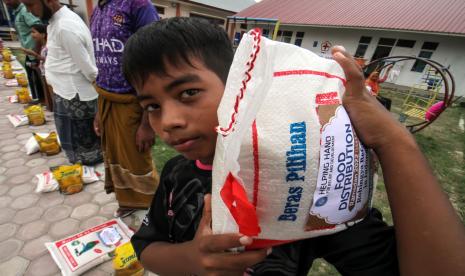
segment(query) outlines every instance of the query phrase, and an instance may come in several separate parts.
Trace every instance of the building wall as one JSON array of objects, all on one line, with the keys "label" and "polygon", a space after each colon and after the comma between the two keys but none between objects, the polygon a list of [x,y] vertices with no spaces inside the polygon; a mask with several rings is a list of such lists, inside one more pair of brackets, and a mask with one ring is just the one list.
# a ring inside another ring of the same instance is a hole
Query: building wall
[{"label": "building wall", "polygon": [[216,19],[225,22],[221,25],[225,26],[227,16],[233,15],[235,13],[216,9],[188,3],[168,1],[162,0],[152,0],[155,6],[162,7],[165,13],[159,15],[163,18],[167,18],[176,16],[176,5],[179,5],[180,16],[189,17],[193,14],[196,15],[213,19]]},{"label": "building wall", "polygon": [[[388,38],[397,39],[414,40],[415,44],[413,48],[407,48],[394,46],[388,56],[401,55],[411,55],[418,56],[422,48],[423,42],[434,42],[439,43],[438,48],[432,53],[431,59],[436,61],[449,68],[456,81],[456,95],[460,95],[465,96],[465,47],[465,37],[460,37],[441,35],[413,33],[393,31],[367,30],[363,30],[328,28],[289,26],[282,25],[279,30],[284,31],[293,31],[290,43],[295,43],[297,32],[304,32],[301,46],[323,56],[329,56],[329,51],[324,52],[321,47],[323,42],[327,41],[332,45],[343,45],[349,53],[354,54],[359,44],[359,39],[363,36],[373,37],[363,57],[370,61],[378,44],[380,38]],[[396,64],[396,69],[400,69],[400,76],[393,82],[396,84],[410,86],[420,82],[424,73],[411,71],[414,61],[405,61]],[[235,32],[245,31],[244,29],[240,29],[240,25],[236,23]],[[256,26],[265,28],[274,28],[265,24]]]}]

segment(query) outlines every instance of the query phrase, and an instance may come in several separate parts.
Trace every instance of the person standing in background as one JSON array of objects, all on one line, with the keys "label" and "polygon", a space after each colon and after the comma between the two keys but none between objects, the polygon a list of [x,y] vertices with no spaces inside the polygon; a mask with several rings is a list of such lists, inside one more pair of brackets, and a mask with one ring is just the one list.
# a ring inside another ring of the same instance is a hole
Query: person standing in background
[{"label": "person standing in background", "polygon": [[[13,10],[14,20],[14,26],[19,37],[22,48],[27,49],[32,51],[36,51],[36,44],[34,40],[31,35],[31,27],[36,24],[42,24],[41,20],[29,12],[27,10],[25,6],[18,0],[5,0],[6,5]],[[40,81],[40,77],[33,68],[34,66],[38,65],[38,62],[33,55],[28,54],[25,61],[26,65],[25,68],[28,79],[31,92],[33,99],[43,99],[43,93]]]},{"label": "person standing in background", "polygon": [[155,139],[155,135],[148,122],[147,116],[138,103],[135,90],[124,78],[122,70],[122,57],[125,44],[129,37],[140,28],[160,18],[150,0],[100,0],[94,10],[90,22],[90,27],[94,44],[96,62],[99,72],[96,81],[96,89],[99,94],[98,105],[98,112],[94,125],[96,132],[101,138],[105,164],[105,189],[107,193],[114,192],[119,205],[114,215],[116,217],[126,217],[138,209],[145,209],[149,207],[158,184],[159,178],[151,157],[151,149]]},{"label": "person standing in background", "polygon": [[47,45],[48,52],[44,67],[47,81],[53,88],[54,96],[54,114],[56,127],[59,135],[62,147],[71,163],[79,162],[85,165],[94,165],[102,162],[100,141],[93,131],[93,122],[97,109],[97,94],[92,84],[97,75],[91,35],[89,29],[80,17],[56,0],[22,0],[28,10],[45,21],[49,22],[47,29],[48,36]]}]

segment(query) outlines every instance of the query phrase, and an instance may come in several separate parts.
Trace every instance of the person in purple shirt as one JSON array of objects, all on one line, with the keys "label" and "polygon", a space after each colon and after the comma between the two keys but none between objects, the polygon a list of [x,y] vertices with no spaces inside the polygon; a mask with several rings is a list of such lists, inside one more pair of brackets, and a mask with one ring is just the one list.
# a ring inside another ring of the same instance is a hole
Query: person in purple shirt
[{"label": "person in purple shirt", "polygon": [[119,205],[118,209],[115,213],[115,217],[123,217],[129,215],[137,209],[147,209],[150,205],[157,186],[159,178],[152,160],[150,149],[154,143],[155,135],[148,123],[147,115],[142,109],[136,99],[135,91],[123,76],[122,67],[122,59],[124,46],[129,37],[140,28],[159,19],[156,9],[149,0],[100,0],[94,10],[90,22],[90,26],[93,42],[98,75],[96,81],[96,89],[99,94],[98,103],[98,113],[94,122],[95,133],[101,137],[105,166],[105,189],[107,193],[114,192]]}]

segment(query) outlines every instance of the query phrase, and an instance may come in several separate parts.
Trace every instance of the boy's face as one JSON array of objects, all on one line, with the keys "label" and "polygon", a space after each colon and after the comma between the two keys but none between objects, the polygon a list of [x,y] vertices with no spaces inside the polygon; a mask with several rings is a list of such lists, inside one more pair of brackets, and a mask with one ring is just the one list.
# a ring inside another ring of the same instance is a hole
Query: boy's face
[{"label": "boy's face", "polygon": [[167,75],[150,74],[143,87],[138,87],[138,96],[141,106],[148,112],[148,116],[151,127],[161,139],[187,158],[193,160],[198,159],[207,165],[213,163],[217,135],[214,128],[218,125],[217,110],[224,91],[224,84],[216,74],[207,68],[198,59],[192,58],[191,62],[194,67],[187,64],[183,64],[176,67],[167,62],[166,69]]}]

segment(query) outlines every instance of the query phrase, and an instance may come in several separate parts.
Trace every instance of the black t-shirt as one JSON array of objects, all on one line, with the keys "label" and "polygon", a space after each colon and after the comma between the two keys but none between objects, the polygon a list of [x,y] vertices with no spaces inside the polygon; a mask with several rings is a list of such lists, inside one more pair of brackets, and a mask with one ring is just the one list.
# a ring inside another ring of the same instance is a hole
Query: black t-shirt
[{"label": "black t-shirt", "polygon": [[[307,275],[312,263],[315,258],[323,258],[335,265],[343,275],[398,275],[394,234],[393,229],[384,223],[379,212],[375,210],[369,214],[365,220],[346,230],[336,234],[298,241],[288,244],[273,247],[272,253],[262,262],[255,265],[246,272],[251,275]],[[204,201],[204,195],[211,192],[211,171],[203,170],[197,167],[194,161],[188,160],[182,156],[177,156],[166,163],[161,175],[160,183],[152,203],[151,207],[140,228],[134,235],[131,240],[136,253],[139,259],[142,251],[150,244],[156,242],[180,243],[192,240],[194,237],[202,216]]]}]

